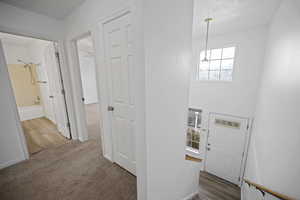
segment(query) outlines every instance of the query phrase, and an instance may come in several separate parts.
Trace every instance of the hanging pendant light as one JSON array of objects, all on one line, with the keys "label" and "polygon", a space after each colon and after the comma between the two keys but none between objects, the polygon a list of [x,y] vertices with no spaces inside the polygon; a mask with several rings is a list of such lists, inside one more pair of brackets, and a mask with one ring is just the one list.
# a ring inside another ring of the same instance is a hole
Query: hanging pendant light
[{"label": "hanging pendant light", "polygon": [[207,26],[206,35],[205,50],[205,56],[203,60],[201,61],[205,62],[208,62],[207,54],[208,52],[208,40],[209,28],[210,22],[214,19],[210,18],[206,18],[204,21],[206,22]]}]

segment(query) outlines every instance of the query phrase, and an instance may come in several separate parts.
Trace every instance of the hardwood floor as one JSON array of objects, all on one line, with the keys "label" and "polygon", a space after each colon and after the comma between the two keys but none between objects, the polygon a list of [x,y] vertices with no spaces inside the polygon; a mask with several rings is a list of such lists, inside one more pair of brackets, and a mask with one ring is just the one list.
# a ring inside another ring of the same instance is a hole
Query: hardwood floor
[{"label": "hardwood floor", "polygon": [[56,125],[51,122],[51,121],[44,117],[40,118],[23,121],[22,124],[28,148],[28,150],[31,155],[35,153],[39,152],[45,149],[59,146],[68,143],[69,141],[61,135],[57,129]]},{"label": "hardwood floor", "polygon": [[199,191],[198,195],[192,198],[191,200],[240,200],[241,198],[240,193],[240,188],[237,186],[227,181],[205,172],[201,172],[200,174],[199,183]]}]

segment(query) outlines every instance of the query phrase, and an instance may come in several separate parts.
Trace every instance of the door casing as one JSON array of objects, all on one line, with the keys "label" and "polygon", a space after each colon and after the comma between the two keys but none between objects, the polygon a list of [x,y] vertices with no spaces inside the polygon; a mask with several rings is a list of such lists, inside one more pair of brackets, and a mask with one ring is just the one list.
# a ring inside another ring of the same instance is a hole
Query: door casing
[{"label": "door casing", "polygon": [[[245,172],[245,169],[248,156],[249,146],[251,138],[252,129],[253,121],[255,119],[251,118],[243,117],[227,114],[214,112],[210,112],[209,111],[208,118],[209,120],[211,115],[222,115],[232,117],[234,117],[247,120],[247,127],[245,137],[245,141],[243,150],[243,154],[241,162],[240,173],[240,177],[238,185],[238,186],[242,187],[240,186],[242,185]],[[210,127],[208,127],[208,130],[205,145],[206,143],[205,151],[204,166],[203,170],[206,171],[207,171],[207,149],[209,130]]]},{"label": "door casing", "polygon": [[[0,32],[26,37],[54,42],[57,43],[58,47],[58,51],[61,57],[60,63],[62,72],[61,75],[65,82],[64,88],[65,92],[65,96],[67,105],[66,104],[70,117],[69,122],[71,125],[71,136],[77,134],[76,129],[73,127],[76,127],[75,115],[73,105],[71,85],[70,83],[69,74],[68,68],[66,64],[66,57],[64,49],[64,42],[61,40],[56,40],[47,36],[41,35],[43,34],[35,33],[34,31],[30,32],[26,32],[24,35],[24,31],[20,29],[16,29],[12,30],[9,28],[4,27],[0,27]],[[29,153],[24,134],[20,121],[20,117],[19,116],[15,98],[11,87],[11,91],[10,94],[7,94],[11,99],[15,107],[14,112],[16,116],[15,118],[17,126],[19,131],[18,135],[18,139],[21,142],[24,156],[22,159],[25,160],[29,159]],[[9,76],[7,73],[8,77],[7,76],[8,80],[10,80]]]}]

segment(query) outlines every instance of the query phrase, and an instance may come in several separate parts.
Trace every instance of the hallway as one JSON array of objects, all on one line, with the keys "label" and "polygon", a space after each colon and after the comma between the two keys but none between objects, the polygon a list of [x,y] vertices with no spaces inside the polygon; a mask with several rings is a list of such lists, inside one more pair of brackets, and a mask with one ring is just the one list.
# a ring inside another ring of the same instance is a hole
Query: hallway
[{"label": "hallway", "polygon": [[[132,175],[117,165],[112,163],[102,156],[100,137],[97,133],[97,125],[94,117],[91,117],[88,124],[89,138],[88,142],[82,142],[73,141],[55,148],[49,148],[42,151],[31,156],[29,160],[2,170],[0,170],[0,200],[41,200],[48,200],[58,199],[65,200],[80,200],[87,199],[92,200],[96,199],[115,200],[136,200],[136,178]],[[88,116],[94,116],[95,107],[98,104],[94,104],[87,109],[92,113]]]}]

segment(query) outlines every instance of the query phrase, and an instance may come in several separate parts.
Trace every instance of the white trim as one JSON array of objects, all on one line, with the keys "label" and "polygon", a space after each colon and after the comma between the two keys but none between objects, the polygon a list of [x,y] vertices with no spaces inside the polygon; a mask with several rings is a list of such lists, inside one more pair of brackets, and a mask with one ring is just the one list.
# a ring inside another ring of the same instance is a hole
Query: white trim
[{"label": "white trim", "polygon": [[[249,147],[251,135],[252,130],[253,118],[244,117],[228,114],[221,113],[215,112],[209,112],[208,114],[210,117],[211,114],[226,115],[224,116],[234,117],[247,120],[247,126],[250,128],[246,129],[245,138],[244,150],[243,151],[244,154],[242,158],[242,161],[240,169],[240,178],[239,185],[237,186],[241,187],[243,182],[243,179],[245,174],[246,162],[247,160]],[[206,167],[207,153],[207,149],[205,148],[205,152],[203,170],[206,171],[207,171]],[[206,142],[207,143],[208,139],[208,136],[206,139]],[[209,132],[210,128],[208,125],[208,130]],[[209,121],[208,119],[208,123],[209,125]],[[207,144],[206,144],[205,146],[206,148]],[[207,118],[209,119],[209,117]]]},{"label": "white trim", "polygon": [[84,104],[82,100],[83,96],[83,91],[81,78],[79,58],[77,50],[77,41],[81,36],[80,37],[76,37],[70,40],[67,45],[69,46],[70,61],[72,62],[69,66],[72,87],[74,88],[73,95],[73,100],[76,114],[75,116],[77,123],[77,131],[78,129],[77,135],[78,139],[82,142],[88,140],[88,131],[87,126],[86,115],[84,107]]},{"label": "white trim", "polygon": [[183,198],[182,200],[190,200],[199,193],[198,192],[197,190],[196,192],[194,192]]},{"label": "white trim", "polygon": [[66,104],[67,113],[69,118],[71,133],[71,135],[73,140],[77,140],[78,138],[78,134],[76,118],[76,114],[74,105],[73,94],[73,90],[71,82],[71,78],[67,58],[67,54],[66,54],[64,42],[62,40],[55,43],[57,43],[57,44],[60,57],[60,62],[61,76],[63,80],[64,84]]},{"label": "white trim", "polygon": [[[98,44],[104,44],[102,45],[101,46],[102,58],[102,62],[101,62],[103,73],[100,72],[100,74],[105,74],[106,79],[105,82],[106,82],[105,87],[101,95],[102,102],[105,97],[105,99],[106,105],[102,105],[101,108],[105,111],[107,107],[112,104],[111,96],[110,92],[108,79],[109,75],[109,73],[107,70],[107,62],[105,54],[104,27],[104,25],[109,22],[125,15],[131,13],[131,12],[130,8],[124,8],[117,12],[102,20],[98,23],[99,37],[102,41]],[[104,116],[106,120],[106,124],[110,139],[111,143],[111,158],[113,162],[115,161],[114,148],[114,140],[112,130],[112,117],[110,113],[109,112],[105,112]],[[105,94],[105,96],[102,95]],[[102,138],[105,139],[105,138],[106,137]]]},{"label": "white trim", "polygon": [[[10,79],[7,66],[3,66],[4,68],[5,74],[6,72],[5,76],[9,89],[7,94],[10,100],[9,102],[12,108],[15,120],[16,126],[18,130],[18,135],[17,139],[22,149],[23,154],[23,158],[19,160],[25,159],[23,160],[29,159],[29,154],[27,146],[25,137],[21,124],[21,122],[18,111],[15,97],[13,93],[13,88]],[[5,61],[4,53],[4,49],[0,39],[0,48],[3,53],[3,62]],[[10,161],[6,163],[12,163],[15,161]],[[6,63],[2,63],[5,65],[6,65]]]},{"label": "white trim", "polygon": [[[96,54],[95,55],[95,64],[97,89],[99,106],[98,105],[99,110],[100,124],[100,132],[102,144],[102,150],[104,157],[113,162],[113,160],[112,156],[108,154],[106,150],[105,145],[107,145],[107,141],[105,137],[105,132],[107,132],[107,124],[105,112],[107,107],[106,101],[106,94],[107,94],[104,88],[106,88],[106,74],[101,74],[104,72],[100,70],[101,65],[100,67],[101,60],[100,55]],[[98,27],[97,27],[92,30],[91,31],[91,36],[92,38],[94,51],[96,52],[101,49],[101,44],[105,45],[103,44],[105,43],[100,43],[99,39],[101,39],[96,36],[100,34],[99,33]],[[102,87],[101,89],[102,83],[104,87]]]},{"label": "white trim", "polygon": [[192,157],[193,157],[197,158],[202,159],[201,154],[199,151],[200,150],[193,149],[192,147],[186,146],[186,154]]},{"label": "white trim", "polygon": [[10,166],[18,163],[28,159],[29,158],[25,159],[19,159],[13,160],[0,164],[0,170]]},{"label": "white trim", "polygon": [[23,121],[38,118],[45,116],[44,113],[42,105],[33,105],[31,106],[26,106],[18,107],[18,111],[20,118],[21,121]]},{"label": "white trim", "polygon": [[247,124],[248,128],[246,134],[247,134],[246,137],[245,145],[244,150],[244,155],[242,161],[240,177],[240,182],[239,186],[241,187],[243,184],[243,180],[245,176],[246,165],[248,157],[248,155],[250,144],[252,132],[253,124],[254,119],[253,118],[249,118],[251,119],[248,119],[248,126]]}]

